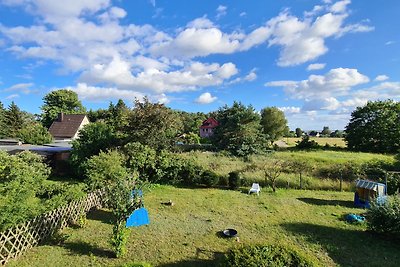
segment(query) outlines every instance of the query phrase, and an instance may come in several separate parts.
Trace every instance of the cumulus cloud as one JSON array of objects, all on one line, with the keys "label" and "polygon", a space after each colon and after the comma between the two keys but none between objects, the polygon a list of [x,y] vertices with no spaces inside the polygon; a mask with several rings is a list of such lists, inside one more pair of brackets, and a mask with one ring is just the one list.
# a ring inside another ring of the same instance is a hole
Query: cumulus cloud
[{"label": "cumulus cloud", "polygon": [[[132,102],[135,98],[142,99],[144,96],[144,94],[137,92],[129,90],[123,90],[113,87],[102,87],[90,86],[85,83],[79,83],[75,86],[70,86],[66,88],[73,91],[77,93],[80,99],[92,101],[98,101],[113,100],[122,99]],[[55,88],[54,90],[62,89],[60,88]]]},{"label": "cumulus cloud", "polygon": [[[338,38],[347,33],[372,30],[366,21],[354,24],[346,24],[345,20],[350,14],[348,7],[350,1],[344,0],[333,4],[327,2],[313,8],[311,12],[303,17],[293,16],[288,9],[250,31],[238,28],[231,32],[225,31],[205,16],[195,19],[173,32],[164,32],[150,25],[123,24],[122,18],[126,17],[127,11],[112,4],[111,0],[70,0],[66,6],[64,2],[48,0],[1,0],[2,4],[21,8],[33,16],[34,25],[28,26],[10,26],[0,25],[0,33],[5,51],[15,54],[18,58],[31,58],[39,60],[48,60],[59,67],[56,72],[60,74],[74,74],[79,77],[78,82],[87,86],[79,88],[95,93],[97,88],[122,90],[124,95],[128,92],[138,92],[161,96],[166,93],[191,90],[233,82],[254,81],[258,75],[253,71],[232,81],[233,77],[239,72],[235,64],[231,62],[216,63],[208,62],[206,58],[202,64],[195,58],[218,54],[230,54],[248,50],[260,45],[276,46],[280,48],[280,55],[277,63],[281,66],[291,66],[314,60],[328,51],[325,41],[329,37]],[[309,88],[317,86],[319,82],[329,86],[329,81],[320,78],[310,76],[309,81],[296,82],[290,81],[284,87],[296,87],[297,95],[308,95]],[[227,6],[219,5],[216,11],[219,18],[227,13]],[[155,0],[149,2],[155,7]]]},{"label": "cumulus cloud", "polygon": [[217,97],[213,96],[208,92],[201,94],[195,101],[196,103],[203,104],[209,104],[215,101],[216,99],[217,101]]},{"label": "cumulus cloud", "polygon": [[300,113],[301,109],[302,108],[298,107],[291,106],[289,107],[278,107],[278,109],[282,111],[287,115],[296,114]]},{"label": "cumulus cloud", "polygon": [[325,68],[326,64],[327,63],[316,63],[308,65],[307,70],[310,71],[315,70],[319,70]]},{"label": "cumulus cloud", "polygon": [[335,69],[332,69],[324,75],[310,75],[307,80],[297,81],[274,81],[264,84],[267,86],[278,86],[283,87],[286,93],[291,96],[298,99],[327,98],[334,96],[347,95],[351,87],[369,82],[369,78],[363,74],[359,73],[357,69],[339,68]]},{"label": "cumulus cloud", "polygon": [[390,78],[386,75],[379,75],[373,80],[376,81],[384,81],[389,79]]},{"label": "cumulus cloud", "polygon": [[216,18],[217,20],[226,15],[227,13],[227,7],[222,5],[219,5],[217,9],[216,10],[217,13]]}]

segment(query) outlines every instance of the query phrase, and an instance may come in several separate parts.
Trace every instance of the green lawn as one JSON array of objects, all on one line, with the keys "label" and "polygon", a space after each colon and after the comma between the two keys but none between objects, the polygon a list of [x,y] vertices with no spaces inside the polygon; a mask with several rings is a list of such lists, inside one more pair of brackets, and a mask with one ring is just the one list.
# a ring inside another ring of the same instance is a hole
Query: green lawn
[{"label": "green lawn", "polygon": [[[400,266],[400,244],[380,237],[365,231],[365,226],[347,224],[339,218],[345,213],[360,213],[364,210],[352,208],[353,194],[348,192],[291,190],[280,190],[275,194],[266,189],[262,191],[259,197],[236,191],[213,189],[186,189],[167,186],[157,186],[145,194],[145,204],[150,213],[151,225],[133,228],[130,236],[127,257],[120,259],[113,258],[108,241],[112,226],[108,223],[111,217],[109,212],[105,210],[98,211],[89,215],[88,225],[81,229],[65,229],[63,233],[69,236],[67,240],[58,245],[45,245],[34,248],[7,266],[119,266],[132,261],[147,261],[156,266],[212,266],[216,257],[230,248],[243,244],[278,242],[289,244],[315,257],[322,266]],[[220,238],[219,231],[230,226],[238,230],[240,240]],[[170,200],[174,202],[174,207],[160,204]]]}]

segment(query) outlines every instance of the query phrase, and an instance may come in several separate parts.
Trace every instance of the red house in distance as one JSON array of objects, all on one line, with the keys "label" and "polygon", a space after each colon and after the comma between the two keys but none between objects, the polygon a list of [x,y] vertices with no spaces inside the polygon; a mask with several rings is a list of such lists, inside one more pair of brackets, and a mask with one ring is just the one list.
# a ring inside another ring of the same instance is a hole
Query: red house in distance
[{"label": "red house in distance", "polygon": [[213,118],[208,118],[208,119],[203,121],[202,125],[200,127],[200,137],[205,138],[211,137],[214,133],[214,129],[219,125],[218,121],[217,121]]}]

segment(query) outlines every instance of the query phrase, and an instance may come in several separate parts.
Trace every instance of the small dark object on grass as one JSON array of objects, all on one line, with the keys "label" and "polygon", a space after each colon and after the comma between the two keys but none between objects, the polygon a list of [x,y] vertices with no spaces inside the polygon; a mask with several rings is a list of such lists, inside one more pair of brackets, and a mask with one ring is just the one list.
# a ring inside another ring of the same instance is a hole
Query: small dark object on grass
[{"label": "small dark object on grass", "polygon": [[226,237],[235,237],[237,234],[237,230],[233,229],[227,229],[223,230],[223,235]]},{"label": "small dark object on grass", "polygon": [[166,202],[162,202],[161,204],[169,206],[174,206],[174,204],[176,203],[172,202],[172,200],[170,200]]}]

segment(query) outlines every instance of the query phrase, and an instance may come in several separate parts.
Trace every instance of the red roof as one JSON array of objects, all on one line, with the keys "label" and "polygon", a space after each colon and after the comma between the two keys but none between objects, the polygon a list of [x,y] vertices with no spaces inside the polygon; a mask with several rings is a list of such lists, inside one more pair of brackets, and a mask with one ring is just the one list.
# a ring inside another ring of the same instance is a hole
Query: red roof
[{"label": "red roof", "polygon": [[205,120],[204,120],[201,126],[200,125],[200,129],[210,128],[214,128],[218,126],[219,125],[218,121],[213,118],[209,118]]},{"label": "red roof", "polygon": [[64,114],[62,115],[62,119],[60,118],[60,114],[58,119],[52,123],[52,124],[49,129],[49,131],[53,137],[66,138],[72,138],[76,134],[79,129],[79,127],[84,119],[86,115],[84,114]]}]

